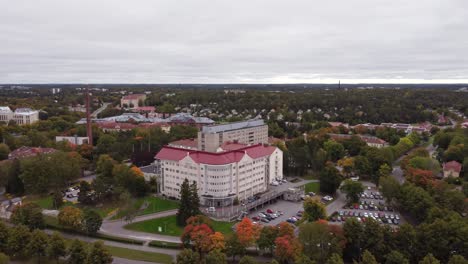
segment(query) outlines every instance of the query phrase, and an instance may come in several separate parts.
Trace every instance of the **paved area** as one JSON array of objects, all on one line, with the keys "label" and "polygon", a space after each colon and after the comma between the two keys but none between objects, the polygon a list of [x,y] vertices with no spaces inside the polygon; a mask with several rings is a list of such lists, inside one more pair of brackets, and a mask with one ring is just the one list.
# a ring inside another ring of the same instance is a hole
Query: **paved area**
[{"label": "paved area", "polygon": [[[99,232],[105,234],[139,240],[146,241],[148,242],[154,240],[169,242],[180,243],[180,238],[178,237],[170,236],[158,234],[154,234],[141,232],[124,229],[124,226],[128,224],[127,222],[121,219],[116,220],[104,220]],[[138,222],[158,218],[159,218],[177,214],[177,210],[171,210],[167,211],[135,217],[134,222]]]},{"label": "paved area", "polygon": [[257,210],[251,212],[248,216],[250,218],[257,217],[260,212],[265,212],[269,209],[275,212],[280,211],[284,214],[273,220],[271,220],[268,224],[260,221],[256,221],[260,224],[265,225],[276,225],[282,222],[284,222],[289,218],[296,215],[298,211],[303,211],[303,206],[302,201],[298,202],[280,200],[272,204],[268,204],[261,207]]}]

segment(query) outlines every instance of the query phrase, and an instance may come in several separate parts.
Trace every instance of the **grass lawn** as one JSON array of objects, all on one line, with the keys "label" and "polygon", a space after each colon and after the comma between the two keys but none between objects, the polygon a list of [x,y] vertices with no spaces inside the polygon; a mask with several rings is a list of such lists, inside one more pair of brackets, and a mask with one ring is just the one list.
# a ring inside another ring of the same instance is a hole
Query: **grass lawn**
[{"label": "grass lawn", "polygon": [[310,182],[305,185],[305,193],[311,192],[318,193],[320,188],[320,183],[318,182]]},{"label": "grass lawn", "polygon": [[[170,216],[132,223],[123,227],[126,229],[143,232],[160,234],[172,236],[180,236],[183,232],[183,228],[176,225],[176,215]],[[211,221],[213,227],[215,231],[219,231],[225,235],[233,232],[231,228],[235,223],[227,222],[215,221]],[[160,232],[158,231],[158,227],[161,227],[162,231]]]},{"label": "grass lawn", "polygon": [[119,247],[109,246],[106,245],[105,247],[109,252],[111,254],[116,257],[133,260],[151,262],[161,263],[168,264],[172,263],[172,258],[170,255],[159,253],[142,251]]},{"label": "grass lawn", "polygon": [[[160,212],[178,208],[178,202],[173,200],[165,199],[159,197],[155,197],[151,196],[149,197],[145,197],[139,198],[135,201],[133,206],[138,209],[141,208],[144,203],[147,202],[147,207],[144,209],[138,212],[138,215],[146,215],[148,214]],[[111,218],[114,219],[119,219],[123,217],[125,212],[119,211],[116,215]]]}]

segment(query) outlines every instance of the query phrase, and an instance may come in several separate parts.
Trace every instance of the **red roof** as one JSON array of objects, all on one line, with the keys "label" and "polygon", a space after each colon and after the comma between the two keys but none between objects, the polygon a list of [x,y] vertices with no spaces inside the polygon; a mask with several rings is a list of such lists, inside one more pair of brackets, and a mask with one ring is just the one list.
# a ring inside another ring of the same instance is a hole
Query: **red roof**
[{"label": "red roof", "polygon": [[56,149],[51,148],[31,147],[23,146],[13,151],[9,154],[9,159],[18,159],[36,156],[40,154],[49,154],[53,153],[57,151]]},{"label": "red roof", "polygon": [[460,173],[462,166],[459,162],[455,161],[449,161],[451,162],[444,163],[443,167],[444,171],[452,171]]},{"label": "red roof", "polygon": [[167,146],[163,147],[160,152],[158,152],[155,158],[161,160],[169,160],[178,161],[182,160],[185,156],[189,156],[191,158],[197,163],[209,164],[214,165],[221,165],[238,162],[246,155],[247,155],[254,159],[265,157],[271,155],[275,151],[275,147],[259,144],[245,147],[237,150],[232,150],[224,152],[215,153],[203,151],[191,150],[184,149]]}]

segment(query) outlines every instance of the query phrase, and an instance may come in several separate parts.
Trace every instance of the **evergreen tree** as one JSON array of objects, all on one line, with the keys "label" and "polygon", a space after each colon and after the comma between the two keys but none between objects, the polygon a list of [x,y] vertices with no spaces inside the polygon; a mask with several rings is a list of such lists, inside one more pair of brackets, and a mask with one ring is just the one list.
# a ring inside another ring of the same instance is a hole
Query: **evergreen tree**
[{"label": "evergreen tree", "polygon": [[196,181],[192,181],[194,182],[190,185],[190,199],[192,208],[191,212],[192,211],[190,216],[195,216],[201,214],[200,209],[200,200],[199,198],[197,185]]},{"label": "evergreen tree", "polygon": [[180,200],[179,209],[176,216],[177,224],[177,225],[181,226],[185,226],[186,225],[186,221],[191,215],[192,210],[191,197],[191,192],[189,184],[189,182],[186,178],[181,185],[180,194]]},{"label": "evergreen tree", "polygon": [[86,210],[83,217],[82,224],[84,231],[88,234],[96,234],[97,232],[100,228],[102,224],[102,218],[98,213],[93,210]]}]

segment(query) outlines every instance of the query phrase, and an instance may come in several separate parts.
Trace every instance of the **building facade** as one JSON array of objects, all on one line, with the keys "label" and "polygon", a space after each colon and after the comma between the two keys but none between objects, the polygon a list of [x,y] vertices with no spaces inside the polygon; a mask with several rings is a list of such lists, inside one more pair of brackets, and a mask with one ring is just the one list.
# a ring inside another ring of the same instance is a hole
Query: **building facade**
[{"label": "building facade", "polygon": [[161,178],[161,193],[169,197],[180,198],[180,189],[184,180],[187,179],[191,182],[196,181],[201,202],[204,206],[226,206],[232,204],[235,198],[242,202],[255,195],[266,191],[269,185],[274,181],[283,179],[283,161],[282,151],[275,147],[262,144],[257,144],[249,146],[245,145],[241,148],[220,152],[211,152],[178,148],[166,146],[155,156],[157,167],[160,168],[159,174]]},{"label": "building facade", "polygon": [[251,120],[227,124],[204,126],[202,128],[198,133],[198,149],[203,151],[216,152],[221,145],[226,142],[236,142],[244,144],[260,144],[268,143],[268,127],[263,120],[259,119],[257,120]]},{"label": "building facade", "polygon": [[35,110],[33,110],[29,108],[19,108],[14,111],[14,112],[8,107],[0,107],[0,121],[6,122],[7,124],[10,120],[14,120],[18,125],[23,125],[32,124],[38,121],[39,119],[39,112]]},{"label": "building facade", "polygon": [[121,99],[121,105],[120,103],[121,108],[127,108],[131,109],[138,108],[142,102],[143,104],[146,99],[146,95],[144,94],[132,94],[124,96]]}]

